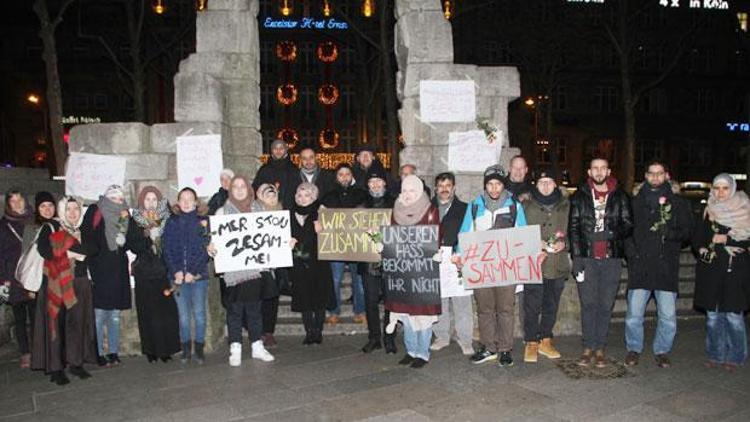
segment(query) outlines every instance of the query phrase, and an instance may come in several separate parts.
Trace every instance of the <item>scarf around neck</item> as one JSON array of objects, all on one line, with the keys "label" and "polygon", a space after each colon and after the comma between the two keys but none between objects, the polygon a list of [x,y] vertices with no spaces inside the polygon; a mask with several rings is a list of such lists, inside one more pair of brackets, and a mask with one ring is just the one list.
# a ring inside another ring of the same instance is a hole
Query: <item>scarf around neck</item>
[{"label": "scarf around neck", "polygon": [[104,196],[100,196],[97,206],[102,215],[105,225],[105,233],[108,249],[111,251],[116,251],[118,247],[116,240],[118,233],[126,233],[128,228],[128,218],[121,218],[121,213],[128,210],[126,203],[118,204],[112,201]]},{"label": "scarf around neck", "polygon": [[718,201],[712,193],[709,197],[706,212],[710,220],[717,222],[717,223],[730,228],[729,235],[735,240],[742,241],[750,239],[750,200],[744,191],[737,191],[731,197],[724,201]]},{"label": "scarf around neck", "polygon": [[503,206],[511,196],[511,193],[507,190],[503,190],[497,199],[492,199],[486,191],[483,191],[481,195],[484,201],[485,207],[489,212],[494,212],[503,207]]},{"label": "scarf around neck", "polygon": [[29,204],[27,204],[22,214],[15,213],[10,207],[8,203],[6,205],[4,216],[8,221],[20,223],[27,224],[31,222],[33,218],[33,210]]},{"label": "scarf around neck", "polygon": [[443,203],[436,197],[436,203],[438,208],[439,214],[439,218],[441,222],[449,210],[455,198],[455,194],[449,198],[449,200]]},{"label": "scarf around neck", "polygon": [[415,225],[421,220],[431,205],[431,203],[426,193],[423,192],[417,201],[409,205],[404,204],[401,200],[396,200],[393,210],[393,220],[400,225]]},{"label": "scarf around neck", "polygon": [[658,187],[654,187],[647,182],[645,182],[641,190],[647,205],[649,209],[653,210],[658,209],[660,205],[658,200],[662,197],[668,197],[671,192],[671,187],[668,181]]},{"label": "scarf around neck", "polygon": [[562,193],[559,188],[555,188],[553,192],[548,195],[544,195],[537,189],[531,189],[531,196],[533,200],[543,207],[550,208],[554,206],[559,203],[562,198]]}]

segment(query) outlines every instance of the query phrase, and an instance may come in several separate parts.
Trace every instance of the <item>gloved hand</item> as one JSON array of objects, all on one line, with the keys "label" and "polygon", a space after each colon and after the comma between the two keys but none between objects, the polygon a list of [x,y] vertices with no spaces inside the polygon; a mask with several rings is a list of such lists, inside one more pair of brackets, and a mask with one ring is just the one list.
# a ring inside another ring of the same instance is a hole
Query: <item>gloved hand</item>
[{"label": "gloved hand", "polygon": [[584,271],[584,262],[583,258],[574,257],[572,263],[572,273],[575,278],[579,273],[580,273]]}]

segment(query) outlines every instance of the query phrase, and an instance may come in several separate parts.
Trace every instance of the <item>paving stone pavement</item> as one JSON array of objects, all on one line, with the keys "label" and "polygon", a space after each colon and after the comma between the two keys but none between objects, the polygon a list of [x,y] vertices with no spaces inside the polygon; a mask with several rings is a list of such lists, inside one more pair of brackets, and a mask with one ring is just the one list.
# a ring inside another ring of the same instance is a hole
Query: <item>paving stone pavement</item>
[{"label": "paving stone pavement", "polygon": [[[455,345],[434,353],[430,364],[421,370],[398,366],[404,347],[394,356],[380,351],[365,356],[359,349],[367,339],[363,336],[327,336],[321,346],[302,347],[300,337],[281,338],[273,364],[251,360],[246,346],[241,368],[230,368],[226,362],[226,349],[208,356],[205,365],[182,365],[178,362],[148,364],[144,357],[124,357],[122,366],[111,369],[90,368],[94,378],[84,381],[71,378],[71,384],[61,387],[51,384],[43,374],[19,369],[16,355],[7,346],[0,354],[0,421],[10,421],[348,421],[508,421],[519,420],[544,421],[750,421],[750,370],[744,367],[734,374],[702,367],[704,330],[700,320],[680,321],[671,369],[659,369],[654,365],[650,352],[645,353],[633,376],[608,380],[569,379],[550,361],[540,357],[540,363],[531,366],[522,362],[522,343],[517,339],[514,366],[505,370],[493,364],[471,365]],[[610,355],[623,359],[622,324],[613,324],[610,336]],[[580,352],[578,337],[566,337],[555,340],[564,356],[573,357]],[[647,341],[653,337],[653,327],[649,327]]]}]

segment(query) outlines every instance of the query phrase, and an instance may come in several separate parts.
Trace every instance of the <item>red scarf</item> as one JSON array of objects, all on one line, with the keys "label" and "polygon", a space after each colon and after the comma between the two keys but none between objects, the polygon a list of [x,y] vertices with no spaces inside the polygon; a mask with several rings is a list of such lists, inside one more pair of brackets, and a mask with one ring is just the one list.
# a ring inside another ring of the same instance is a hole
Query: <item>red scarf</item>
[{"label": "red scarf", "polygon": [[52,340],[56,339],[57,329],[57,319],[62,305],[68,310],[77,303],[73,285],[74,276],[70,261],[67,255],[67,251],[79,242],[74,237],[64,230],[60,230],[50,235],[50,241],[52,248],[53,258],[44,260],[44,270],[48,278],[47,293],[47,309],[49,317],[49,328]]}]

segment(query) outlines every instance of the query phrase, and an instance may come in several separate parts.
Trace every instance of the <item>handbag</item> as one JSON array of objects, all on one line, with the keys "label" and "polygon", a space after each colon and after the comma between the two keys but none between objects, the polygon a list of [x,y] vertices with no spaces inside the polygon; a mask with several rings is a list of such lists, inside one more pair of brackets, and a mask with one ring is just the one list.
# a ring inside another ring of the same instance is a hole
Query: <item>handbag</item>
[{"label": "handbag", "polygon": [[[40,255],[36,246],[38,241],[39,235],[43,227],[43,225],[37,232],[32,243],[26,251],[24,251],[17,265],[15,272],[15,277],[25,290],[33,292],[37,292],[41,286],[44,274],[44,258]],[[47,224],[54,232],[54,229],[51,225]]]}]

